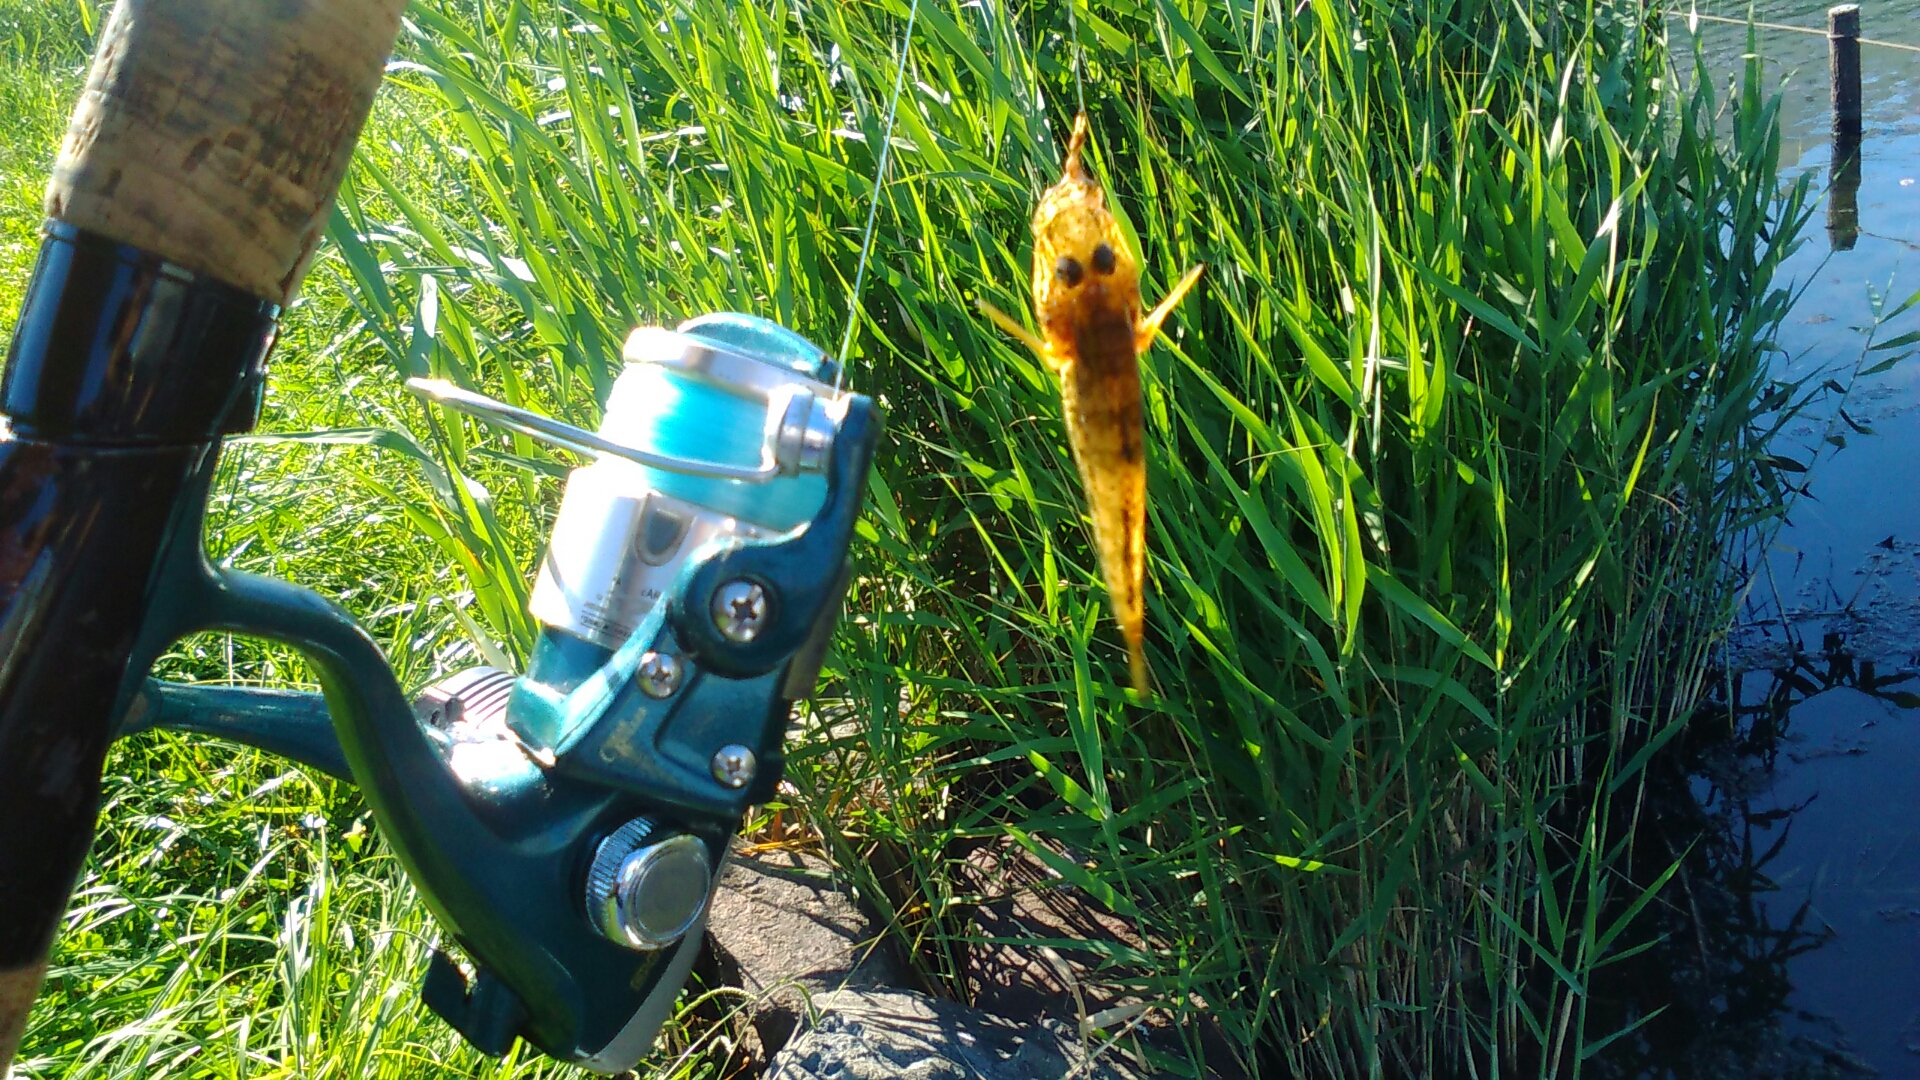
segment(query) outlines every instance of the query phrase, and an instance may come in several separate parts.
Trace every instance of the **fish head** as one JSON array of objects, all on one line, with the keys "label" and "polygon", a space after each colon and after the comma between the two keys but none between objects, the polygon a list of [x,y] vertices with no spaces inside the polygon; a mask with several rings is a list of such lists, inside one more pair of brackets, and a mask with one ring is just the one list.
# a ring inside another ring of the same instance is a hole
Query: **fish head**
[{"label": "fish head", "polygon": [[1138,307],[1138,268],[1123,242],[1116,221],[1105,205],[1104,191],[1084,166],[1082,155],[1088,135],[1088,119],[1083,112],[1076,119],[1061,179],[1043,194],[1032,220],[1034,240],[1033,297],[1044,322],[1051,310],[1093,308],[1131,311]]}]

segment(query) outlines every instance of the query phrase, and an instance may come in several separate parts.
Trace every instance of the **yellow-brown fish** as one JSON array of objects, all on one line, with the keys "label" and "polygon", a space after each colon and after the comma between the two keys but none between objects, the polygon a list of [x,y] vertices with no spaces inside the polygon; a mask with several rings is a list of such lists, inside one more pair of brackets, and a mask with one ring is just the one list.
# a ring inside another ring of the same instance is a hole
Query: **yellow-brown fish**
[{"label": "yellow-brown fish", "polygon": [[1004,313],[982,300],[978,308],[1007,332],[1027,344],[1060,379],[1064,416],[1073,453],[1088,495],[1097,551],[1116,617],[1128,647],[1132,682],[1138,693],[1150,692],[1143,647],[1146,498],[1143,409],[1137,357],[1150,347],[1168,313],[1198,280],[1204,265],[1193,266],[1154,310],[1142,317],[1138,270],[1098,185],[1080,161],[1089,131],[1085,113],[1076,118],[1061,179],[1043,194],[1032,220],[1034,244],[1032,295],[1039,336],[1029,332]]}]

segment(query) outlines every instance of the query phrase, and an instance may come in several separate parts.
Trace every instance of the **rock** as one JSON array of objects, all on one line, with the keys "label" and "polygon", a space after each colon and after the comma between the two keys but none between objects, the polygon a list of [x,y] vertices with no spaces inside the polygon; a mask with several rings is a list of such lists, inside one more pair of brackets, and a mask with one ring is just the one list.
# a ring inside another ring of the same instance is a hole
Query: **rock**
[{"label": "rock", "polygon": [[[1082,1021],[1110,1032],[1132,1027],[1136,1036],[1175,1058],[1188,1053],[1165,1002],[1142,996],[1145,972],[1124,962],[1124,957],[1148,955],[1151,946],[1132,921],[1119,916],[1062,878],[1027,849],[1007,838],[970,852],[961,868],[969,887],[980,900],[972,912],[972,933],[963,962],[964,985],[975,1007],[998,1015],[1042,1017],[1076,1033]],[[1195,998],[1185,1021],[1199,1040],[1207,1075],[1218,1080],[1240,1080],[1248,1075],[1218,1025]],[[1056,847],[1057,854],[1074,859],[1073,852]]]},{"label": "rock", "polygon": [[[750,856],[736,848],[710,909],[705,950],[696,971],[705,987],[738,986],[746,997],[719,997],[701,1012],[731,1030],[732,1056],[721,1075],[759,1075],[780,1080],[1050,1080],[1129,1080],[1144,1073],[1122,1052],[1142,1038],[1177,1056],[1181,1051],[1164,1009],[1152,1008],[1127,989],[1128,970],[1101,962],[1101,954],[1143,948],[1132,927],[1052,875],[1043,864],[1017,847],[995,847],[995,854],[975,852],[970,873],[985,901],[974,913],[978,936],[1092,941],[1088,950],[972,942],[965,974],[975,1008],[931,997],[881,927],[835,879],[823,858],[786,850]],[[1089,1057],[1079,1033],[1083,1016],[1112,1032],[1126,1027],[1135,1033],[1115,1047]],[[1212,1076],[1237,1076],[1215,1063],[1232,1056],[1208,1047]],[[1202,1020],[1202,1039],[1218,1035]]]},{"label": "rock", "polygon": [[747,1056],[762,1065],[789,1039],[812,996],[848,987],[897,985],[909,979],[908,969],[882,931],[833,877],[824,859],[792,850],[748,857],[737,852],[726,866],[708,918],[706,948],[698,971],[707,986],[727,985],[742,988],[748,997],[738,1016],[748,1029],[735,1032]]},{"label": "rock", "polygon": [[[975,937],[968,945],[962,975],[974,1006],[999,1015],[1048,1017],[1077,1026],[1081,1018],[1140,998],[1129,994],[1126,983],[1138,973],[1101,959],[1145,950],[1146,946],[1126,919],[1112,913],[1063,880],[1028,851],[1007,839],[973,852],[962,866],[969,889],[982,899],[971,915]],[[1086,942],[1085,947],[1014,944],[1019,939]]]},{"label": "rock", "polygon": [[775,1056],[766,1080],[1065,1080],[1134,1080],[1143,1075],[1117,1056],[1091,1060],[1070,1026],[1051,1019],[1028,1025],[910,991],[840,990],[815,999],[816,1019]]}]

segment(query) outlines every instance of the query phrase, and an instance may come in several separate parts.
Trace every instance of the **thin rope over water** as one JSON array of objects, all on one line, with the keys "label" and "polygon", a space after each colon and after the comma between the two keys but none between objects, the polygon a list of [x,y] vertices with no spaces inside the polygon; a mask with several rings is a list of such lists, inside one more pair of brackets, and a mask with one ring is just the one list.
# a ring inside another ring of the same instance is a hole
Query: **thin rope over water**
[{"label": "thin rope over water", "polygon": [[[1703,21],[1742,26],[1751,25],[1756,28],[1775,31],[1792,32],[1823,37],[1829,36],[1827,30],[1822,29],[1696,13],[1684,14],[1675,12],[1668,15],[1671,19]],[[1920,45],[1916,45],[1885,41],[1861,37],[1856,39],[1860,44],[1911,52],[1920,53]]]},{"label": "thin rope over water", "polygon": [[835,383],[836,393],[840,390],[845,377],[851,341],[856,327],[865,274],[870,257],[876,227],[878,207],[890,158],[892,137],[910,51],[913,31],[919,0],[911,0],[896,71],[896,77],[889,102],[870,201],[869,214],[865,227],[850,301],[848,318],[839,352]]}]

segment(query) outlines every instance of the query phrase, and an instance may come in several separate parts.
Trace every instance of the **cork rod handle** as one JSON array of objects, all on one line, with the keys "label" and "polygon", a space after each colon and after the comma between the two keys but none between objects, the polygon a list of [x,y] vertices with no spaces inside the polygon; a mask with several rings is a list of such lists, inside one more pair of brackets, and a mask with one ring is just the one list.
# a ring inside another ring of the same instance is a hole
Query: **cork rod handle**
[{"label": "cork rod handle", "polygon": [[282,305],[293,298],[324,230],[334,198],[392,49],[405,0],[118,0],[103,30],[86,86],[69,126],[44,202],[47,215],[138,247]]}]

